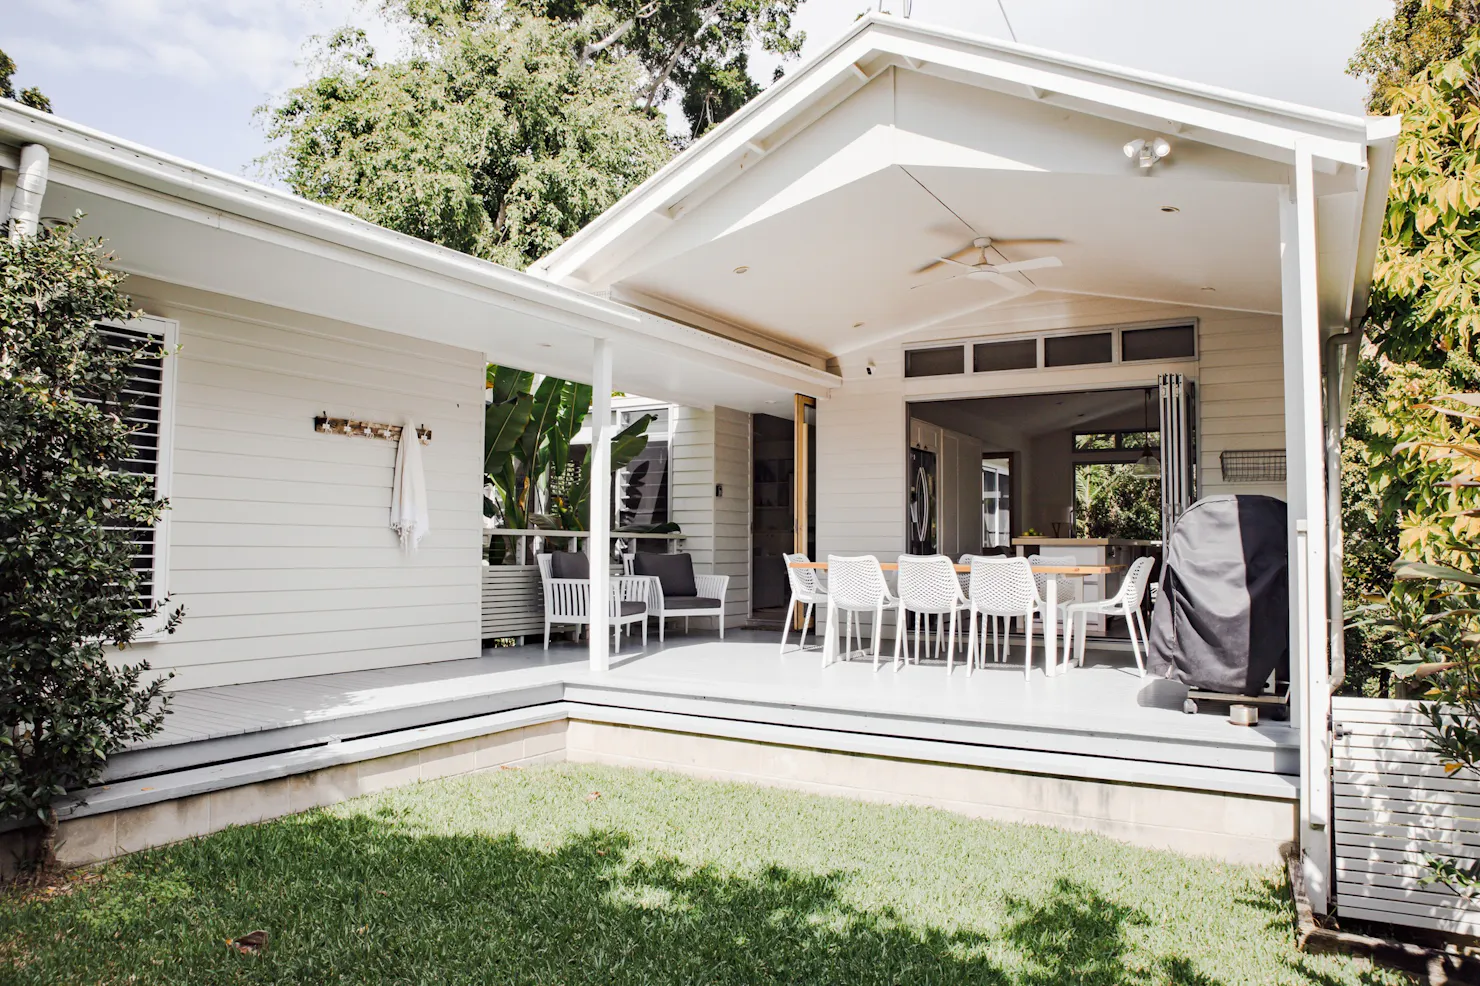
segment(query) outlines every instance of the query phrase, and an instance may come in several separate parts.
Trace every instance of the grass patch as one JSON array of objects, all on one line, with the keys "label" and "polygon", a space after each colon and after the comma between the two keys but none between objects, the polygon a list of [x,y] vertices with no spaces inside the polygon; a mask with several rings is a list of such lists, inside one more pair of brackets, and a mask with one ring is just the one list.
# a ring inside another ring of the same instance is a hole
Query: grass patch
[{"label": "grass patch", "polygon": [[[1295,952],[1287,895],[1279,869],[1222,865],[1041,827],[992,824],[929,809],[884,806],[623,769],[562,765],[521,771],[499,771],[419,785],[126,858],[64,894],[0,901],[0,982],[15,984],[96,983],[674,984],[1010,984],[1014,986],[1373,984],[1401,981],[1357,961]],[[264,955],[238,955],[224,940],[260,928],[272,934]]]}]

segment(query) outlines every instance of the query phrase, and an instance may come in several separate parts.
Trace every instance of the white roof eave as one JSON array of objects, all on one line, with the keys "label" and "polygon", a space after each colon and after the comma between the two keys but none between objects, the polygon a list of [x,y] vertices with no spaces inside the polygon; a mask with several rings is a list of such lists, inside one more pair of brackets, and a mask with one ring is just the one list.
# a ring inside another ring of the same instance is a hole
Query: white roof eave
[{"label": "white roof eave", "polygon": [[[51,181],[245,236],[294,245],[357,266],[399,273],[401,277],[436,282],[449,290],[481,295],[505,307],[537,313],[590,336],[637,342],[649,350],[655,343],[703,360],[720,362],[746,376],[786,382],[808,391],[826,390],[841,383],[837,375],[593,295],[396,232],[282,191],[171,156],[8,101],[0,101],[0,144],[42,144],[52,157]],[[14,156],[0,146],[0,166],[15,168]]]}]

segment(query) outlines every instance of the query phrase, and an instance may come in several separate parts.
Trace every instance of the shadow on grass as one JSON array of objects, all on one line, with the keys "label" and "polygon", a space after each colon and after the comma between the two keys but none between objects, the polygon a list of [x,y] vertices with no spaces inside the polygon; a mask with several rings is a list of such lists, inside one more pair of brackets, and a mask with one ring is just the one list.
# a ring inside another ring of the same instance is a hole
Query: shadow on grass
[{"label": "shadow on grass", "polygon": [[[1182,956],[1132,960],[1133,936],[1149,919],[1077,882],[1062,880],[1038,900],[1008,898],[1006,925],[999,936],[916,926],[889,909],[859,909],[846,901],[844,874],[814,875],[774,867],[739,876],[665,859],[630,859],[626,835],[597,831],[548,847],[529,846],[516,837],[419,834],[386,810],[380,817],[313,814],[276,825],[237,830],[130,859],[101,882],[60,899],[0,914],[0,980],[19,983],[80,981],[299,983],[744,984],[977,984],[1113,986],[1147,982],[1219,986]],[[248,958],[227,950],[222,939],[260,927],[271,931],[267,954]]]}]

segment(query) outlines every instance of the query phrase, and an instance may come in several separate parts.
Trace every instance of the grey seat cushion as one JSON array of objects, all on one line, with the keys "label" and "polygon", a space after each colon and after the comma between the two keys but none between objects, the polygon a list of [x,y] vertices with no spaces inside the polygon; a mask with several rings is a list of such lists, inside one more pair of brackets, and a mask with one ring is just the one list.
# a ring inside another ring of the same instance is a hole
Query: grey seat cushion
[{"label": "grey seat cushion", "polygon": [[721,608],[722,600],[710,598],[694,596],[669,597],[665,592],[664,605],[665,611],[715,609]]},{"label": "grey seat cushion", "polygon": [[620,602],[620,615],[624,617],[636,616],[646,611],[646,605],[640,601],[629,601],[625,600]]},{"label": "grey seat cushion", "polygon": [[[693,567],[692,556],[685,553],[675,554],[638,553],[633,556],[633,575],[656,577],[661,585],[665,600],[676,597],[697,597],[697,590]],[[675,608],[670,603],[668,608]]]},{"label": "grey seat cushion", "polygon": [[558,579],[571,579],[586,580],[590,578],[589,557],[583,552],[551,552],[552,577]]}]

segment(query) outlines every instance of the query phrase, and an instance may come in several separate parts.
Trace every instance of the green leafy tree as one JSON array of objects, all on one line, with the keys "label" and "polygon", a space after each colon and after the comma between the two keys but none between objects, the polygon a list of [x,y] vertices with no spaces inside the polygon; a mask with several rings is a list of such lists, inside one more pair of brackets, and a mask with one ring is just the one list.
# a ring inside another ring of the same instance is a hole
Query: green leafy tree
[{"label": "green leafy tree", "polygon": [[[1427,722],[1429,746],[1449,775],[1480,777],[1480,546],[1457,522],[1441,532],[1432,532],[1425,544],[1444,555],[1448,563],[1400,560],[1393,567],[1394,586],[1360,611],[1357,621],[1390,646],[1396,657],[1395,666],[1423,697],[1419,707]],[[1431,422],[1427,435],[1397,444],[1394,457],[1410,459],[1451,492],[1469,494],[1466,502],[1456,504],[1448,515],[1456,521],[1480,520],[1480,504],[1473,495],[1480,486],[1480,393],[1453,393],[1413,407]],[[1466,898],[1480,896],[1480,860],[1430,856],[1428,880],[1444,883]]]},{"label": "green leafy tree", "polygon": [[[0,816],[43,824],[42,861],[51,862],[58,799],[95,783],[110,754],[157,731],[164,715],[163,681],[149,675],[149,663],[120,661],[114,648],[127,645],[140,631],[144,614],[137,609],[138,575],[132,568],[132,531],[155,524],[167,504],[154,498],[152,479],[116,467],[132,456],[125,391],[129,367],[149,346],[110,348],[95,328],[100,321],[125,321],[132,316],[119,286],[122,276],[107,268],[100,242],[73,238],[74,224],[62,224],[32,237],[0,242],[0,597]],[[171,632],[181,615],[177,609],[165,622]]]},{"label": "green leafy tree", "polygon": [[[684,109],[694,138],[731,113],[761,89],[749,75],[746,52],[757,46],[788,59],[798,55],[806,35],[793,29],[792,19],[802,0],[522,0],[530,10],[580,25],[589,35],[578,56],[583,64],[591,64],[605,54],[632,55],[644,69],[639,95],[643,107],[652,109],[677,92],[682,92]],[[690,99],[703,112],[690,112]]]},{"label": "green leafy tree", "polygon": [[[1438,466],[1394,451],[1406,442],[1432,436],[1443,426],[1418,407],[1439,395],[1480,387],[1474,358],[1476,314],[1475,271],[1480,269],[1480,257],[1471,246],[1480,198],[1480,171],[1475,160],[1477,21],[1477,0],[1399,0],[1392,18],[1381,21],[1366,35],[1348,70],[1370,82],[1369,108],[1375,113],[1402,113],[1403,120],[1366,331],[1371,343],[1358,373],[1355,398],[1343,446],[1344,595],[1352,601],[1392,592],[1395,607],[1416,606],[1412,592],[1392,580],[1392,564],[1402,556],[1433,562],[1449,561],[1446,548],[1452,531],[1472,537],[1480,531],[1472,520],[1459,515],[1468,492],[1438,483]],[[1392,642],[1358,620],[1347,629],[1348,691],[1383,694],[1391,675],[1410,665],[1394,652]]]},{"label": "green leafy tree", "polygon": [[709,61],[701,62],[684,76],[681,106],[690,126],[692,136],[696,138],[732,114],[760,92],[762,88],[749,76],[747,56],[741,53],[722,65]]},{"label": "green leafy tree", "polygon": [[1075,469],[1075,536],[1096,538],[1159,539],[1161,526],[1160,506],[1161,488],[1160,478],[1142,479],[1133,476],[1129,465],[1117,463],[1078,464]]},{"label": "green leafy tree", "polygon": [[52,113],[51,101],[37,87],[30,87],[17,91],[12,80],[17,70],[16,64],[4,51],[0,49],[0,98],[14,100],[38,110]]},{"label": "green leafy tree", "polygon": [[1451,351],[1473,352],[1480,323],[1480,128],[1480,37],[1475,0],[1404,0],[1391,20],[1381,22],[1369,32],[1349,69],[1372,80],[1371,109],[1403,117],[1382,242],[1378,252],[1369,318],[1380,354],[1390,360],[1439,367]]},{"label": "green leafy tree", "polygon": [[410,20],[418,5],[408,2],[388,5],[405,11],[417,38],[413,57],[381,63],[361,32],[345,29],[323,43],[316,77],[264,111],[276,150],[263,163],[295,192],[404,233],[520,269],[557,246],[663,164],[673,152],[662,119],[632,102],[642,70],[633,58],[604,58],[582,68],[574,56],[585,36],[578,26],[531,15],[513,4],[479,9],[478,15]]}]

